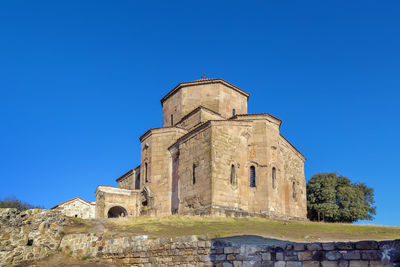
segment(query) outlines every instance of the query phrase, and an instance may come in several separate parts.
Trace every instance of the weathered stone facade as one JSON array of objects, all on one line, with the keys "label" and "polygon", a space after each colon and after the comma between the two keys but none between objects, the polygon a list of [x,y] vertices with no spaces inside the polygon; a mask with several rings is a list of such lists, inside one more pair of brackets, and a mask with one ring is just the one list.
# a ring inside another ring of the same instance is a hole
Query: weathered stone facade
[{"label": "weathered stone facade", "polygon": [[53,210],[33,209],[21,212],[16,209],[0,209],[0,266],[8,266],[22,263],[28,261],[41,259],[58,249],[63,236],[63,228],[65,220],[64,214],[58,210]]},{"label": "weathered stone facade", "polygon": [[86,219],[95,218],[95,211],[96,203],[94,202],[88,202],[78,197],[72,199],[59,204],[52,208],[60,211],[65,215],[67,216],[81,218]]},{"label": "weathered stone facade", "polygon": [[140,137],[141,147],[141,164],[117,179],[118,187],[113,188],[101,186],[96,190],[96,218],[108,217],[110,209],[117,207],[124,216],[185,214],[217,215],[224,216],[257,216],[277,218],[289,218],[306,219],[306,186],[304,174],[304,156],[279,133],[281,120],[267,113],[247,114],[248,93],[221,79],[203,79],[179,84],[161,99],[163,114],[163,127],[150,129]]},{"label": "weathered stone facade", "polygon": [[233,243],[224,239],[211,239],[205,236],[188,236],[171,238],[149,239],[145,236],[124,237],[111,239],[105,239],[102,235],[90,234],[75,234],[64,237],[60,245],[60,250],[71,253],[75,257],[87,257],[94,260],[105,259],[111,264],[122,264],[130,266],[177,266],[222,267],[247,266],[286,267],[381,267],[400,266],[400,240],[386,241],[333,242],[325,243],[295,243],[276,240],[267,240],[263,243],[253,244],[245,244],[238,242]]}]

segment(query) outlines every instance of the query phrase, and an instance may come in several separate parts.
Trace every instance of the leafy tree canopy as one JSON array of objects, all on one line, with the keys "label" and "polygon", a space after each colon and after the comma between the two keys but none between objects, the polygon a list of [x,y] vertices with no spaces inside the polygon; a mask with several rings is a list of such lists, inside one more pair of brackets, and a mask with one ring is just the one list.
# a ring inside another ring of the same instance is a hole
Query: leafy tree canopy
[{"label": "leafy tree canopy", "polygon": [[335,173],[320,173],[313,175],[307,184],[307,202],[308,216],[310,220],[318,221],[323,220],[329,222],[346,222],[350,223],[359,220],[372,220],[374,215],[376,214],[376,208],[373,206],[374,202],[374,190],[363,183],[352,183],[349,178],[343,176],[339,176]]},{"label": "leafy tree canopy", "polygon": [[5,199],[1,200],[0,201],[0,208],[15,208],[21,211],[29,209],[38,208],[43,208],[39,206],[34,206],[32,205],[17,199],[14,197],[6,197]]}]

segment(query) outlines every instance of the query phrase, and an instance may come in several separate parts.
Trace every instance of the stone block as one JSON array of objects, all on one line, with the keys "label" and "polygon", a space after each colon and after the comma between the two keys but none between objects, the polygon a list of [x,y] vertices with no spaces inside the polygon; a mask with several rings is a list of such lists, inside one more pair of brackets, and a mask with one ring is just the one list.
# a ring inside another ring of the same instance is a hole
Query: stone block
[{"label": "stone block", "polygon": [[338,262],[334,261],[322,261],[321,263],[321,267],[338,267]]},{"label": "stone block", "polygon": [[361,251],[361,259],[366,260],[381,260],[382,254],[382,252],[378,250],[363,250],[365,251]]},{"label": "stone block", "polygon": [[284,260],[289,261],[297,261],[298,259],[297,255],[285,255]]},{"label": "stone block", "polygon": [[224,249],[224,253],[227,254],[237,253],[237,247],[225,247]]},{"label": "stone block", "polygon": [[350,242],[336,242],[335,245],[338,250],[350,250],[354,249],[354,243]]},{"label": "stone block", "polygon": [[380,261],[370,261],[369,263],[369,267],[388,267],[392,264],[387,263],[383,263]]},{"label": "stone block", "polygon": [[325,254],[325,258],[330,261],[336,261],[342,258],[342,254],[337,251],[329,251]]},{"label": "stone block", "polygon": [[347,260],[357,260],[361,259],[361,256],[359,251],[353,250],[355,251],[344,251],[343,256],[344,259]]},{"label": "stone block", "polygon": [[369,267],[369,262],[367,261],[349,261],[349,267]]},{"label": "stone block", "polygon": [[331,242],[327,243],[322,243],[322,246],[323,250],[328,251],[334,250],[335,248],[335,243]]},{"label": "stone block", "polygon": [[355,244],[356,249],[363,250],[371,250],[378,249],[378,242],[376,241],[360,241]]},{"label": "stone block", "polygon": [[272,261],[262,261],[261,266],[264,267],[274,267],[274,262]]},{"label": "stone block", "polygon": [[284,260],[284,253],[282,252],[277,252],[276,255],[276,259],[277,261],[281,261]]},{"label": "stone block", "polygon": [[265,261],[270,261],[271,259],[271,253],[263,253],[261,254],[262,256],[262,260]]},{"label": "stone block", "polygon": [[233,267],[233,264],[226,262],[225,261],[222,265],[222,267]]},{"label": "stone block", "polygon": [[226,258],[227,260],[231,261],[237,259],[234,257],[236,256],[232,254],[228,254]]},{"label": "stone block", "polygon": [[224,254],[220,254],[222,255],[216,255],[215,259],[218,261],[221,261],[226,260],[226,255]]},{"label": "stone block", "polygon": [[305,244],[303,243],[294,243],[293,245],[293,249],[296,251],[301,251],[305,250]]},{"label": "stone block", "polygon": [[344,260],[340,260],[338,263],[338,267],[348,267],[349,266],[349,262]]},{"label": "stone block", "polygon": [[298,252],[297,255],[299,260],[302,261],[312,260],[312,257],[313,255],[311,251],[300,251],[302,252]]},{"label": "stone block", "polygon": [[301,262],[293,261],[287,261],[286,263],[286,267],[302,267],[302,263]]},{"label": "stone block", "polygon": [[303,267],[318,267],[320,266],[320,262],[318,261],[303,261],[302,264],[303,262]]},{"label": "stone block", "polygon": [[285,261],[278,261],[274,263],[274,267],[285,267],[286,263]]},{"label": "stone block", "polygon": [[320,243],[309,243],[311,244],[307,244],[307,250],[311,251],[315,251],[322,250],[322,247]]}]

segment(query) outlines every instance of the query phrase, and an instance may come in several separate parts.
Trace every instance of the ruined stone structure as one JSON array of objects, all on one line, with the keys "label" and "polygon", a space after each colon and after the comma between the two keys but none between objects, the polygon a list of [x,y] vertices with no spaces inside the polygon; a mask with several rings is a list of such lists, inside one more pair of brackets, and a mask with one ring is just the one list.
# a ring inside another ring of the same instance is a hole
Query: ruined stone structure
[{"label": "ruined stone structure", "polygon": [[241,216],[257,216],[277,218],[293,218],[302,219],[306,218],[306,186],[304,174],[304,156],[280,134],[281,120],[267,113],[247,114],[248,93],[221,79],[203,79],[179,84],[161,99],[163,114],[163,126],[159,128],[151,128],[140,137],[141,147],[141,161],[139,166],[129,171],[117,179],[118,187],[98,186],[96,190],[96,218],[109,217],[151,215],[159,216],[173,214],[194,215]]}]

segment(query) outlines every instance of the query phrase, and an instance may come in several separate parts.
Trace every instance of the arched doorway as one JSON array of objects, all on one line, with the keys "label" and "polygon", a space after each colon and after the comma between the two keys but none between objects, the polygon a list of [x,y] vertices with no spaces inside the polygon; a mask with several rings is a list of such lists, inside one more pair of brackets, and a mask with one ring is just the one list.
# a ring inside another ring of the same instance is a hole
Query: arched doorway
[{"label": "arched doorway", "polygon": [[127,215],[127,210],[120,206],[115,206],[111,208],[110,208],[108,212],[108,218],[113,218],[126,217]]}]

